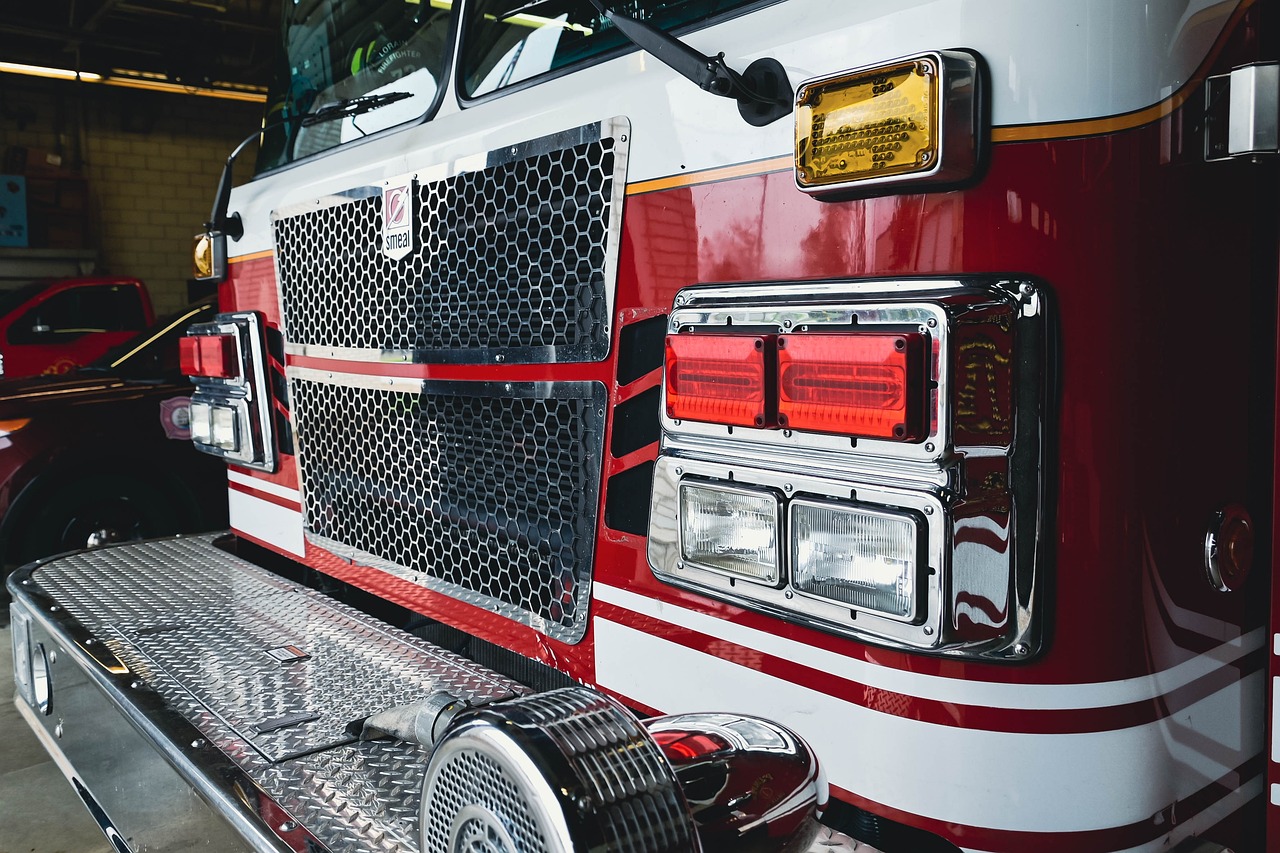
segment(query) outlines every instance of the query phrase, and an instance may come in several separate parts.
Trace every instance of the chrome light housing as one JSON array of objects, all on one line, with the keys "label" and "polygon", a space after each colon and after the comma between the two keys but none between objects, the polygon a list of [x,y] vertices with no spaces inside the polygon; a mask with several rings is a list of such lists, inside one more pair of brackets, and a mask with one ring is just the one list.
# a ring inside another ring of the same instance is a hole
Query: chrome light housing
[{"label": "chrome light housing", "polygon": [[[968,658],[1027,661],[1043,647],[1046,622],[1041,605],[1047,518],[1042,481],[1047,465],[1048,384],[1046,379],[1051,329],[1043,288],[1034,282],[975,278],[958,280],[919,280],[693,287],[680,292],[668,321],[668,336],[709,339],[737,336],[776,342],[777,364],[756,371],[764,377],[778,375],[805,336],[810,368],[805,377],[828,408],[857,402],[850,388],[873,400],[877,373],[865,370],[854,348],[829,346],[830,341],[863,336],[919,349],[915,378],[885,388],[909,395],[919,414],[904,433],[837,433],[840,417],[785,419],[771,414],[786,411],[786,382],[765,383],[762,419],[752,424],[673,417],[663,391],[661,449],[654,468],[648,543],[649,564],[659,580],[793,622],[877,644]],[[748,557],[749,570],[731,562],[763,551],[746,507],[730,511],[713,526],[688,517],[698,489],[746,496],[774,495],[779,503],[778,574],[764,568],[765,558]],[[692,530],[706,538],[690,550]]]},{"label": "chrome light housing", "polygon": [[278,462],[270,389],[267,378],[265,331],[261,316],[255,312],[221,313],[210,323],[192,325],[188,331],[188,338],[208,339],[218,337],[235,339],[234,370],[225,371],[223,375],[191,375],[196,387],[190,406],[192,440],[197,449],[244,467],[274,471]]}]

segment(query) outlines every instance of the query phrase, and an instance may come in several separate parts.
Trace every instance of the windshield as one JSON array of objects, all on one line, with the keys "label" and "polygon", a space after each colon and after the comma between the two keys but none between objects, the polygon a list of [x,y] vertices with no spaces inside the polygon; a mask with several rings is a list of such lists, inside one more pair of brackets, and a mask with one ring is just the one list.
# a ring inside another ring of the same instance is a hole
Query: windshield
[{"label": "windshield", "polygon": [[[256,171],[261,172],[360,137],[422,116],[433,105],[445,71],[448,47],[450,1],[436,0],[292,0],[283,4],[280,53],[276,77],[271,88]],[[301,117],[355,97],[406,91],[411,96],[365,114],[303,127]]]},{"label": "windshield", "polygon": [[[483,0],[469,4],[459,71],[465,96],[475,97],[631,46],[630,42],[609,22],[604,20],[588,0]],[[609,9],[668,31],[675,30],[751,5],[759,5],[760,0],[605,0]]]},{"label": "windshield", "polygon": [[126,379],[155,380],[180,376],[178,342],[191,324],[211,321],[216,312],[216,301],[210,300],[190,305],[185,309],[162,319],[145,331],[113,349],[90,365],[89,369],[109,372]]}]

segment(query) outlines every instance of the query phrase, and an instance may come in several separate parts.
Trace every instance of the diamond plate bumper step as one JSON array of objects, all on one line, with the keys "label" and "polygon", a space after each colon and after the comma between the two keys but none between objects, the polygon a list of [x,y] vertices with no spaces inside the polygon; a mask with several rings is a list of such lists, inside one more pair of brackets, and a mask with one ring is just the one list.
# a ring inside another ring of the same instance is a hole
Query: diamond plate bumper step
[{"label": "diamond plate bumper step", "polygon": [[[50,715],[24,708],[24,713],[71,778],[87,787],[124,835],[146,838],[148,827],[127,824],[133,808],[119,797],[140,795],[131,785],[94,784],[95,768],[75,764],[85,747],[74,735],[93,741],[94,715],[115,711],[142,735],[142,747],[158,753],[209,806],[212,820],[226,822],[251,849],[301,849],[290,833],[332,850],[418,850],[417,814],[428,750],[420,745],[388,740],[357,741],[346,729],[352,721],[444,691],[468,703],[480,704],[528,692],[520,684],[386,625],[314,591],[278,577],[218,548],[212,535],[133,544],[70,555],[25,567],[11,578],[16,625],[27,625],[31,643],[56,652],[50,671]],[[81,726],[62,715],[82,704],[63,697],[69,685],[93,686],[102,699]]]}]

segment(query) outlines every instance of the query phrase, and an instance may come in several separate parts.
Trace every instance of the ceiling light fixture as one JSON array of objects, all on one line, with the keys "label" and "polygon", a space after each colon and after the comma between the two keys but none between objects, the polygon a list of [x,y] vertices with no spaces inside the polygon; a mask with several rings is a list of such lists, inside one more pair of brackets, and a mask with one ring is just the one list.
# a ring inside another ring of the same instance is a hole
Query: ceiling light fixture
[{"label": "ceiling light fixture", "polygon": [[0,72],[4,72],[55,79],[73,80],[77,79],[88,82],[102,82],[102,75],[90,72],[78,72],[74,70],[22,64],[9,62],[0,62]]},{"label": "ceiling light fixture", "polygon": [[96,83],[118,87],[262,103],[266,101],[265,88],[240,84],[216,84],[212,86],[196,86],[170,82],[161,74],[142,72],[129,72],[122,74],[113,69],[113,74],[105,76],[98,73],[6,62],[0,62],[0,72],[54,79]]}]

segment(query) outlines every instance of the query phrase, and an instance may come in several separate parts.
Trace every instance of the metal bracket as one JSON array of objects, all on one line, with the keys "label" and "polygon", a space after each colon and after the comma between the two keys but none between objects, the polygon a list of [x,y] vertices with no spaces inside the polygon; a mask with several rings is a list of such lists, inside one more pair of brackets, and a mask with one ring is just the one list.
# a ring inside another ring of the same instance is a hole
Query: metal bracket
[{"label": "metal bracket", "polygon": [[1212,76],[1206,79],[1205,96],[1205,161],[1280,153],[1280,62],[1250,64],[1234,69],[1228,74]]}]

